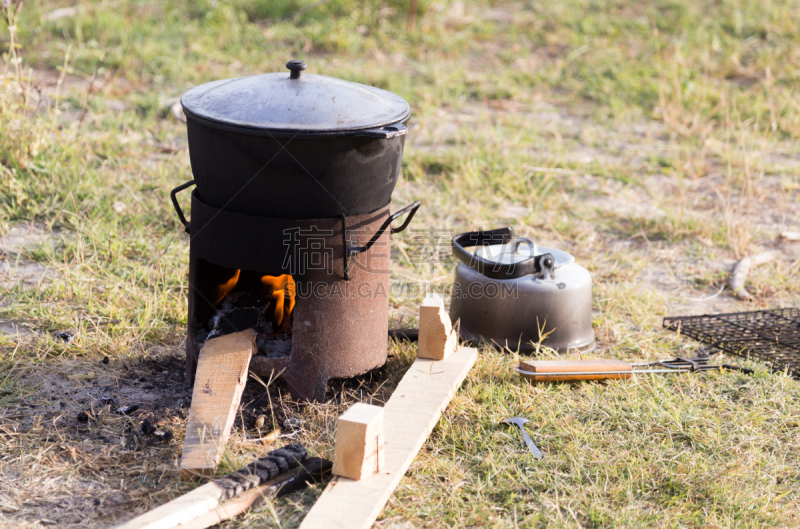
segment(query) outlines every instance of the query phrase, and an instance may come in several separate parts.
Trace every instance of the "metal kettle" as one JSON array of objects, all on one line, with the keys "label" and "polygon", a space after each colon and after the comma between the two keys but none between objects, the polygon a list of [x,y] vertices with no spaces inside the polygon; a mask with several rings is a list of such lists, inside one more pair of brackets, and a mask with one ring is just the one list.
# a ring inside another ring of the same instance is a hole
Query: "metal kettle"
[{"label": "metal kettle", "polygon": [[[595,337],[592,328],[592,279],[588,271],[576,263],[573,256],[560,250],[538,246],[530,239],[514,237],[510,227],[493,230],[463,233],[452,239],[453,254],[460,262],[456,270],[451,300],[450,315],[453,321],[460,320],[460,334],[463,339],[471,341],[487,341],[497,347],[527,353],[535,351],[538,343],[566,354],[569,350],[591,351],[595,346]],[[465,249],[476,247],[474,253]]]}]

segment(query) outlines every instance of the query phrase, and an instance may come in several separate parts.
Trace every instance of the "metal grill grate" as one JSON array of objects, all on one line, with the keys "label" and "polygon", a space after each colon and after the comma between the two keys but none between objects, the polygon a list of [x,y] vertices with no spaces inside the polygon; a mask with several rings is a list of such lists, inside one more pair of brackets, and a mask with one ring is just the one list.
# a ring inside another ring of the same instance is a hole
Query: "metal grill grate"
[{"label": "metal grill grate", "polygon": [[800,309],[794,308],[712,315],[667,317],[663,321],[664,327],[693,338],[718,350],[747,358],[765,361],[773,370],[786,371],[795,378],[800,378]]}]

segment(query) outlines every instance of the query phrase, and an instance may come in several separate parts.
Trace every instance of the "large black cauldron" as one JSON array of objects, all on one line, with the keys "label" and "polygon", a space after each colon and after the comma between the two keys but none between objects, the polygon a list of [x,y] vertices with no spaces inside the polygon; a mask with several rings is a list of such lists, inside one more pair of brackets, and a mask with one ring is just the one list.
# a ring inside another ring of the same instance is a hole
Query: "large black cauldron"
[{"label": "large black cauldron", "polygon": [[380,89],[325,76],[300,73],[307,67],[303,61],[289,61],[290,74],[273,73],[207,83],[189,90],[181,100],[187,120],[190,159],[198,194],[206,204],[221,209],[250,215],[297,219],[326,218],[370,213],[389,204],[400,170],[406,130],[403,123],[410,115],[409,104],[399,96]]}]

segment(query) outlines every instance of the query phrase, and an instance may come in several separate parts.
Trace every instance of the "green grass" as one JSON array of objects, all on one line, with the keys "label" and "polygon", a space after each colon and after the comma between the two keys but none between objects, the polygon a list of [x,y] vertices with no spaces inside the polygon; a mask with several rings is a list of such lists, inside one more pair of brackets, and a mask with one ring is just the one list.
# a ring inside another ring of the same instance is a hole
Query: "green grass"
[{"label": "green grass", "polygon": [[[424,201],[411,228],[459,231],[512,224],[516,232],[573,254],[594,276],[594,321],[600,355],[628,359],[653,359],[693,354],[694,344],[661,330],[662,316],[798,305],[798,245],[777,239],[780,230],[800,231],[800,143],[800,4],[797,0],[524,1],[422,1],[413,29],[408,27],[409,0],[242,0],[80,3],[74,14],[50,21],[47,15],[67,4],[49,1],[24,4],[15,23],[21,70],[14,65],[9,24],[0,23],[5,65],[0,73],[0,233],[31,223],[48,235],[40,243],[1,257],[7,262],[40,263],[51,270],[39,283],[0,280],[0,320],[22,323],[45,338],[18,342],[0,335],[0,503],[0,527],[34,526],[43,517],[64,526],[108,526],[196,486],[180,480],[175,462],[183,439],[181,413],[163,408],[160,418],[177,436],[171,445],[129,447],[135,421],[105,413],[99,422],[81,426],[74,419],[93,385],[72,375],[91,372],[104,391],[129,390],[157,364],[179,388],[181,343],[186,323],[188,241],[168,199],[169,190],[190,178],[185,126],[170,116],[169,105],[190,87],[210,80],[281,70],[288,58],[304,58],[312,71],[385,88],[403,96],[413,106],[401,180],[394,194],[395,204]],[[800,484],[798,382],[757,365],[753,377],[732,373],[640,378],[625,383],[537,386],[527,384],[513,372],[517,356],[486,350],[382,514],[381,527],[643,527],[797,527]],[[247,411],[303,419],[302,439],[318,454],[332,457],[334,418],[355,400],[384,399],[414,354],[414,347],[393,344],[386,387],[344,388],[342,397],[320,406],[298,406],[273,386],[273,409]],[[445,286],[452,279],[452,264],[416,269],[411,230],[394,237],[393,282]],[[224,525],[228,527],[293,527],[321,491],[315,487]],[[750,273],[751,303],[736,302],[722,286],[734,259],[769,248],[781,249],[783,257]],[[508,415],[525,415],[546,459],[532,461],[514,431],[497,423]],[[225,468],[234,468],[270,448],[245,442],[254,433],[236,427]],[[392,297],[390,315],[394,326],[414,324],[419,298]],[[55,343],[46,333],[66,329],[79,331],[73,344]]]}]

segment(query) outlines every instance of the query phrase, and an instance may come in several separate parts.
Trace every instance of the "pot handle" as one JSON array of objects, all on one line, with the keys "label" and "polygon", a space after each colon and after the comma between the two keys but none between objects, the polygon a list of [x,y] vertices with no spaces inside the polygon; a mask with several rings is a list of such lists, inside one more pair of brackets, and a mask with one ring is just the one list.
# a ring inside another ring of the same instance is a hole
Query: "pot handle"
[{"label": "pot handle", "polygon": [[[344,214],[341,215],[342,227],[342,239],[344,251],[344,276],[345,280],[349,280],[349,258],[369,250],[388,228],[390,229],[390,234],[398,233],[405,230],[421,205],[421,201],[417,200],[390,215],[367,243],[363,246],[348,246],[347,239],[346,218]],[[397,227],[391,226],[391,223],[407,212],[408,214],[401,226]]]},{"label": "pot handle", "polygon": [[384,126],[355,131],[354,136],[359,137],[368,137],[386,139],[406,135],[408,131],[407,127],[401,123],[395,123]]},{"label": "pot handle", "polygon": [[[492,230],[462,233],[452,239],[452,247],[454,256],[467,266],[489,278],[496,279],[512,279],[534,274],[541,279],[552,278],[555,260],[552,254],[535,255],[517,263],[504,264],[488,260],[466,250],[465,247],[484,246],[509,243],[513,236],[513,230],[509,227]],[[519,239],[534,248],[534,243],[527,239]]]},{"label": "pot handle", "polygon": [[190,232],[190,223],[186,219],[181,208],[179,203],[177,199],[177,194],[190,186],[195,185],[196,181],[192,180],[180,185],[172,190],[170,195],[174,207],[180,220],[185,227],[186,234]]}]

